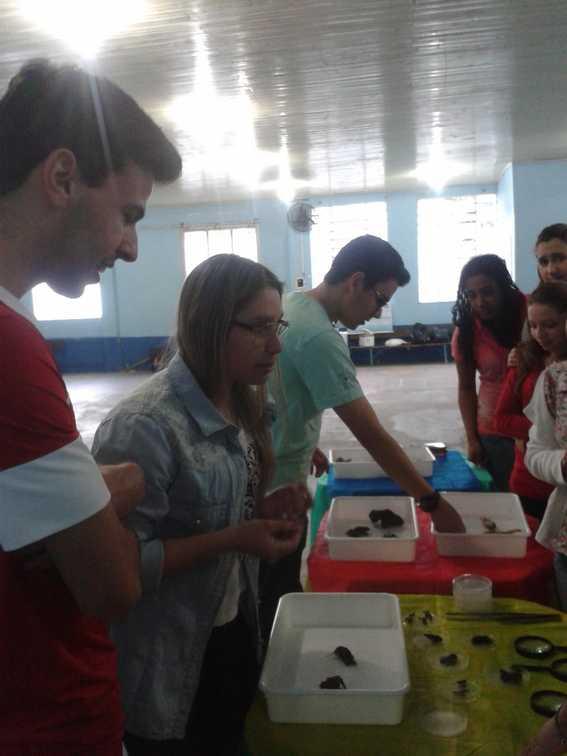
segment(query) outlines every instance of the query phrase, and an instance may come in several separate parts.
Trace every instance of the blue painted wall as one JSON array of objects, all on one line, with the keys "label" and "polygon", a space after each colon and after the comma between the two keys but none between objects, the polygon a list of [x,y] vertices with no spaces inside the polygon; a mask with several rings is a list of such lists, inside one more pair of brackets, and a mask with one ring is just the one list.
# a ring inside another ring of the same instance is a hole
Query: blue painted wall
[{"label": "blue painted wall", "polygon": [[[184,276],[182,234],[183,224],[237,224],[243,221],[257,221],[261,261],[269,267],[292,289],[297,276],[305,275],[306,286],[310,286],[309,235],[293,231],[287,224],[285,205],[275,199],[252,199],[242,202],[188,207],[150,208],[139,230],[139,261],[134,265],[119,264],[102,278],[103,318],[99,320],[42,323],[41,327],[47,338],[58,341],[57,349],[67,356],[59,362],[65,370],[112,370],[139,361],[151,346],[163,343],[174,330],[176,304]],[[447,196],[496,191],[499,200],[502,229],[514,250],[516,279],[523,290],[530,291],[537,283],[533,255],[533,242],[539,230],[546,224],[567,219],[567,160],[507,166],[498,185],[478,185],[450,187],[443,193]],[[400,251],[412,276],[411,282],[397,293],[393,305],[395,325],[450,322],[451,303],[419,304],[417,293],[417,200],[432,194],[393,193],[319,197],[309,200],[316,205],[382,200],[388,203],[388,234],[390,242]]]}]

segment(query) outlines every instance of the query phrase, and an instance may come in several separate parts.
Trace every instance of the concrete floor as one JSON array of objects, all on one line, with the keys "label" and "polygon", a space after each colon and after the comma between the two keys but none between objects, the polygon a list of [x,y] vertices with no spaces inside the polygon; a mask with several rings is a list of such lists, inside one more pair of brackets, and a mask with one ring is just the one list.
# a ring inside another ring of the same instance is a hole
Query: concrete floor
[{"label": "concrete floor", "polygon": [[[358,376],[362,387],[384,426],[402,443],[420,441],[444,441],[449,447],[464,449],[464,433],[457,405],[457,379],[454,364],[426,364],[389,366],[358,367]],[[116,403],[149,377],[149,373],[118,373],[114,374],[76,374],[64,376],[75,411],[78,427],[89,447],[99,423]],[[324,413],[320,446],[324,451],[334,447],[355,446],[356,440],[332,410]]]}]

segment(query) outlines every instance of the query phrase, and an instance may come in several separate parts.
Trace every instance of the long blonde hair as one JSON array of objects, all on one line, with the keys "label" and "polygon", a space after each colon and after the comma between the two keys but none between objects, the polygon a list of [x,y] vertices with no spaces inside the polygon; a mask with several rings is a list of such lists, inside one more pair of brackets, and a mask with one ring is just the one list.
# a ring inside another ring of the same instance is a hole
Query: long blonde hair
[{"label": "long blonde hair", "polygon": [[[186,279],[181,292],[178,308],[177,327],[177,345],[181,356],[206,395],[210,398],[216,393],[226,372],[226,345],[232,322],[245,307],[265,288],[273,288],[282,296],[283,286],[274,274],[263,265],[233,254],[219,254],[209,258],[195,268]],[[264,492],[273,471],[274,460],[270,428],[265,416],[266,388],[235,383],[233,387],[232,405],[236,421],[253,440],[257,449],[261,471],[260,491]]]}]

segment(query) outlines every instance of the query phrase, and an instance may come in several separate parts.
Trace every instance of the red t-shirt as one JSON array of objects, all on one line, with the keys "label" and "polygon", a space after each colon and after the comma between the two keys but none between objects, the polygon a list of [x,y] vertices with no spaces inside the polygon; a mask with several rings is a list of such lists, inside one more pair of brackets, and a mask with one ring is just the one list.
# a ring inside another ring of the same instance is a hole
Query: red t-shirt
[{"label": "red t-shirt", "polygon": [[[491,332],[478,318],[474,318],[473,325],[473,357],[475,367],[479,374],[479,385],[477,405],[477,431],[479,435],[505,435],[495,430],[494,415],[500,391],[507,369],[507,359],[510,349],[505,347],[498,343]],[[451,345],[451,350],[454,360],[458,363],[463,361],[458,341],[459,327],[454,330]]]},{"label": "red t-shirt", "polygon": [[0,288],[0,565],[0,755],[8,756],[120,756],[123,722],[117,678],[116,653],[104,623],[82,614],[55,568],[35,567],[18,550],[81,521],[107,506],[109,495],[98,469],[80,438],[65,387],[47,345],[30,317],[9,293]]},{"label": "red t-shirt", "polygon": [[[524,415],[523,411],[530,401],[541,370],[534,370],[527,374],[516,392],[517,368],[510,368],[506,375],[496,408],[495,419],[496,429],[504,435],[527,442],[531,425],[530,420]],[[548,498],[553,490],[553,486],[537,479],[530,474],[524,463],[524,453],[516,447],[514,464],[509,481],[510,490],[516,494],[544,501]]]}]

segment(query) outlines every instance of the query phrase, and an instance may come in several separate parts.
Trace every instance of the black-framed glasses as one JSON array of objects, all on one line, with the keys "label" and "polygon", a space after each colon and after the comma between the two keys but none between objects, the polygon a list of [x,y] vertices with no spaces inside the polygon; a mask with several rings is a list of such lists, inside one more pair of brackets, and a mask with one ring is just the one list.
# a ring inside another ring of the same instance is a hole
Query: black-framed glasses
[{"label": "black-framed glasses", "polygon": [[280,337],[286,332],[289,327],[289,322],[283,319],[279,319],[278,321],[271,321],[260,324],[251,324],[236,320],[231,321],[232,324],[240,327],[250,332],[259,339],[266,340],[274,336]]},{"label": "black-framed glasses", "polygon": [[376,303],[376,313],[388,304],[390,300],[385,294],[377,290],[373,289]]}]

